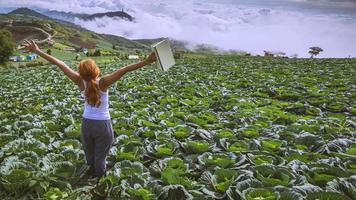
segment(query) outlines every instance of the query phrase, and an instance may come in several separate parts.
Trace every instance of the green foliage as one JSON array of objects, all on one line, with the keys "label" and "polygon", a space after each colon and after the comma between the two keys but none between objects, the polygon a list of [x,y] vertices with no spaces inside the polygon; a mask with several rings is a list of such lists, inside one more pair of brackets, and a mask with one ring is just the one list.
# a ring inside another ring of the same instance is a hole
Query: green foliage
[{"label": "green foliage", "polygon": [[53,47],[57,49],[63,50],[64,49],[71,48],[71,47],[67,45],[62,43],[57,42],[53,44]]},{"label": "green foliage", "polygon": [[95,56],[93,57],[97,56],[101,56],[102,54],[100,49],[97,49],[93,50],[95,49],[90,49],[87,53],[88,58],[90,56]]},{"label": "green foliage", "polygon": [[[227,199],[290,199],[295,200],[332,197],[346,199],[355,199],[354,177],[356,172],[355,154],[354,93],[353,83],[355,71],[356,59],[269,59],[253,57],[212,55],[208,57],[189,53],[177,61],[177,65],[166,72],[160,72],[152,65],[126,75],[110,89],[110,112],[115,132],[115,140],[107,158],[107,174],[96,183],[87,181],[85,157],[80,140],[80,133],[83,108],[79,92],[60,70],[50,65],[27,68],[0,68],[0,108],[0,199],[92,199],[96,196],[105,196],[109,199]],[[94,57],[104,75],[130,63],[115,57],[102,56]],[[53,48],[51,53],[65,59],[71,67],[75,68],[74,56]],[[114,42],[99,45],[110,47]]]},{"label": "green foliage", "polygon": [[50,49],[51,48],[47,49],[46,53],[50,55],[52,54],[52,50]]},{"label": "green foliage", "polygon": [[218,134],[218,137],[221,138],[234,138],[235,136],[235,135],[232,131],[227,129],[222,129],[224,130],[220,130]]},{"label": "green foliage", "polygon": [[243,193],[245,193],[245,198],[243,199],[250,200],[278,200],[279,198],[279,194],[270,189],[258,188],[252,188],[247,190]]},{"label": "green foliage", "polygon": [[43,196],[44,199],[47,200],[57,200],[64,199],[69,196],[68,195],[66,192],[62,192],[59,188],[52,188],[46,192]]},{"label": "green foliage", "polygon": [[344,153],[351,155],[356,156],[356,145],[354,145],[349,149]]},{"label": "green foliage", "polygon": [[208,151],[209,151],[209,144],[207,142],[203,141],[188,141],[187,144],[187,150],[192,153],[202,153]]},{"label": "green foliage", "polygon": [[259,180],[267,185],[276,185],[289,186],[291,181],[293,177],[291,173],[287,170],[282,168],[277,168],[270,165],[260,165],[255,167],[257,179],[259,179]]},{"label": "green foliage", "polygon": [[276,140],[265,139],[261,141],[262,150],[263,149],[269,151],[273,151],[277,150],[281,147],[282,143],[281,141],[277,140]]},{"label": "green foliage", "polygon": [[149,200],[154,199],[154,194],[153,194],[148,190],[143,188],[135,189],[130,188],[129,187],[128,192],[131,196],[131,198],[139,200]]},{"label": "green foliage", "polygon": [[311,193],[306,196],[306,200],[352,200],[346,196],[339,193],[333,192],[314,192],[312,193]]},{"label": "green foliage", "polygon": [[228,188],[233,182],[232,181],[236,178],[237,174],[237,171],[233,170],[221,169],[219,169],[214,172],[214,176],[216,177],[216,182],[217,182],[214,186],[216,190],[221,192],[225,192]]},{"label": "green foliage", "polygon": [[12,33],[5,29],[0,29],[0,64],[5,63],[7,60],[8,62],[9,57],[12,55],[15,45],[12,40]]},{"label": "green foliage", "polygon": [[312,58],[317,55],[321,52],[323,51],[323,49],[319,47],[310,47],[309,53],[309,55],[310,53]]},{"label": "green foliage", "polygon": [[165,183],[173,185],[178,184],[176,185],[181,185],[187,188],[191,188],[192,186],[191,181],[185,176],[186,170],[186,168],[183,161],[178,159],[172,159],[167,162],[167,166],[162,170],[161,175],[162,179],[166,182]]},{"label": "green foliage", "polygon": [[189,128],[182,126],[177,126],[175,129],[173,134],[175,138],[180,139],[182,139],[188,136],[189,134]]},{"label": "green foliage", "polygon": [[154,153],[158,156],[164,156],[162,155],[172,156],[173,154],[174,149],[173,144],[170,143],[166,144],[160,145],[156,147],[156,153]]}]

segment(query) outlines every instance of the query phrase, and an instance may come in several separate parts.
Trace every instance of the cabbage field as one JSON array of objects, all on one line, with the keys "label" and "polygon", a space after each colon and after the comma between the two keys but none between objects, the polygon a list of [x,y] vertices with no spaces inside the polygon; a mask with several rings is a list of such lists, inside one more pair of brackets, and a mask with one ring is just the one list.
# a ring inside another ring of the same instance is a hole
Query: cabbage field
[{"label": "cabbage field", "polygon": [[[83,111],[83,100],[77,87],[54,66],[49,65],[37,67],[0,68],[0,199],[105,199],[177,199],[284,200],[331,200],[347,200],[356,199],[356,59],[292,59],[230,56],[213,56],[209,57],[189,57],[178,60],[177,65],[167,72],[161,72],[152,65],[126,75],[110,89],[110,108],[115,134],[115,142],[108,157],[108,174],[97,183],[88,181],[84,156],[80,140],[81,115]],[[104,74],[124,65],[127,61],[98,64]]]}]

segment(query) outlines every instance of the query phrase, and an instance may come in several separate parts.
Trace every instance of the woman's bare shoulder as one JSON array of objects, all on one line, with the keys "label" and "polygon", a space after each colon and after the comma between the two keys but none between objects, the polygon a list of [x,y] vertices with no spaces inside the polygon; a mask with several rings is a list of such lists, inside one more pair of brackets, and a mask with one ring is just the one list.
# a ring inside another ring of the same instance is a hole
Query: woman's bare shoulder
[{"label": "woman's bare shoulder", "polygon": [[77,84],[80,90],[80,91],[84,91],[85,89],[85,87],[83,79],[80,77]]},{"label": "woman's bare shoulder", "polygon": [[107,92],[108,88],[103,82],[104,81],[103,78],[100,78],[98,83],[99,87],[99,89],[103,92]]}]

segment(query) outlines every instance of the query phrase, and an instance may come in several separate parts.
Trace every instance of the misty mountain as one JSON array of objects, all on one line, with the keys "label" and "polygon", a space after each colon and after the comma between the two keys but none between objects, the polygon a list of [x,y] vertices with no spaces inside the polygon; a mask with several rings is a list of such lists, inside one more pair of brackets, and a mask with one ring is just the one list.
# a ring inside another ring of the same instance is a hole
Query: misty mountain
[{"label": "misty mountain", "polygon": [[76,18],[81,19],[86,21],[93,20],[96,18],[109,17],[111,18],[116,17],[130,21],[133,21],[134,18],[129,14],[123,11],[108,12],[102,13],[89,14],[79,13],[67,12],[52,10],[48,11],[43,11],[42,13],[47,16],[57,19],[59,19],[67,21],[72,21]]},{"label": "misty mountain", "polygon": [[66,21],[71,21],[72,23],[74,19],[77,18],[81,18],[87,16],[88,16],[88,14],[84,14],[69,12],[58,11],[54,10],[49,10],[51,11],[46,11],[40,12],[47,16],[51,17],[52,18],[58,19]]},{"label": "misty mountain", "polygon": [[33,10],[28,8],[18,8],[8,13],[9,14],[14,14],[26,16],[31,16],[43,19],[49,19],[51,18],[47,16]]},{"label": "misty mountain", "polygon": [[[53,17],[49,15],[46,15],[45,12],[40,11],[36,11],[32,9],[28,8],[18,8],[8,13],[9,14],[14,14],[22,16],[30,17],[34,17],[45,20],[51,20],[59,22],[66,25],[66,26],[70,26],[77,29],[82,29],[81,27],[71,22],[74,20],[69,20],[63,19],[59,17]],[[64,11],[63,13],[65,13]]]},{"label": "misty mountain", "polygon": [[98,13],[89,15],[85,15],[81,17],[80,18],[87,21],[88,20],[94,20],[96,18],[109,17],[111,18],[118,17],[122,19],[128,20],[129,21],[133,21],[133,17],[127,13],[122,10],[122,11],[107,12],[103,13]]}]

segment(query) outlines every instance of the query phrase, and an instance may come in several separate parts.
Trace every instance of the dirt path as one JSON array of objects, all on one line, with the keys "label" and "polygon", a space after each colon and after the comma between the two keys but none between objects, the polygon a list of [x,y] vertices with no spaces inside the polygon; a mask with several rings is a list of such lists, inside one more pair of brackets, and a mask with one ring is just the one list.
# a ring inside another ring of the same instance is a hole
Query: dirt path
[{"label": "dirt path", "polygon": [[[46,36],[46,38],[42,40],[39,40],[35,39],[36,43],[40,45],[47,44],[45,43],[51,44],[49,43],[54,43],[53,38],[53,36],[57,34],[57,32],[56,32],[52,35],[41,28],[30,26],[7,26],[8,29],[16,30],[18,31],[22,31],[27,29],[31,29],[32,31],[36,31],[41,33]],[[18,49],[22,49],[25,47],[21,46],[22,47]]]}]

